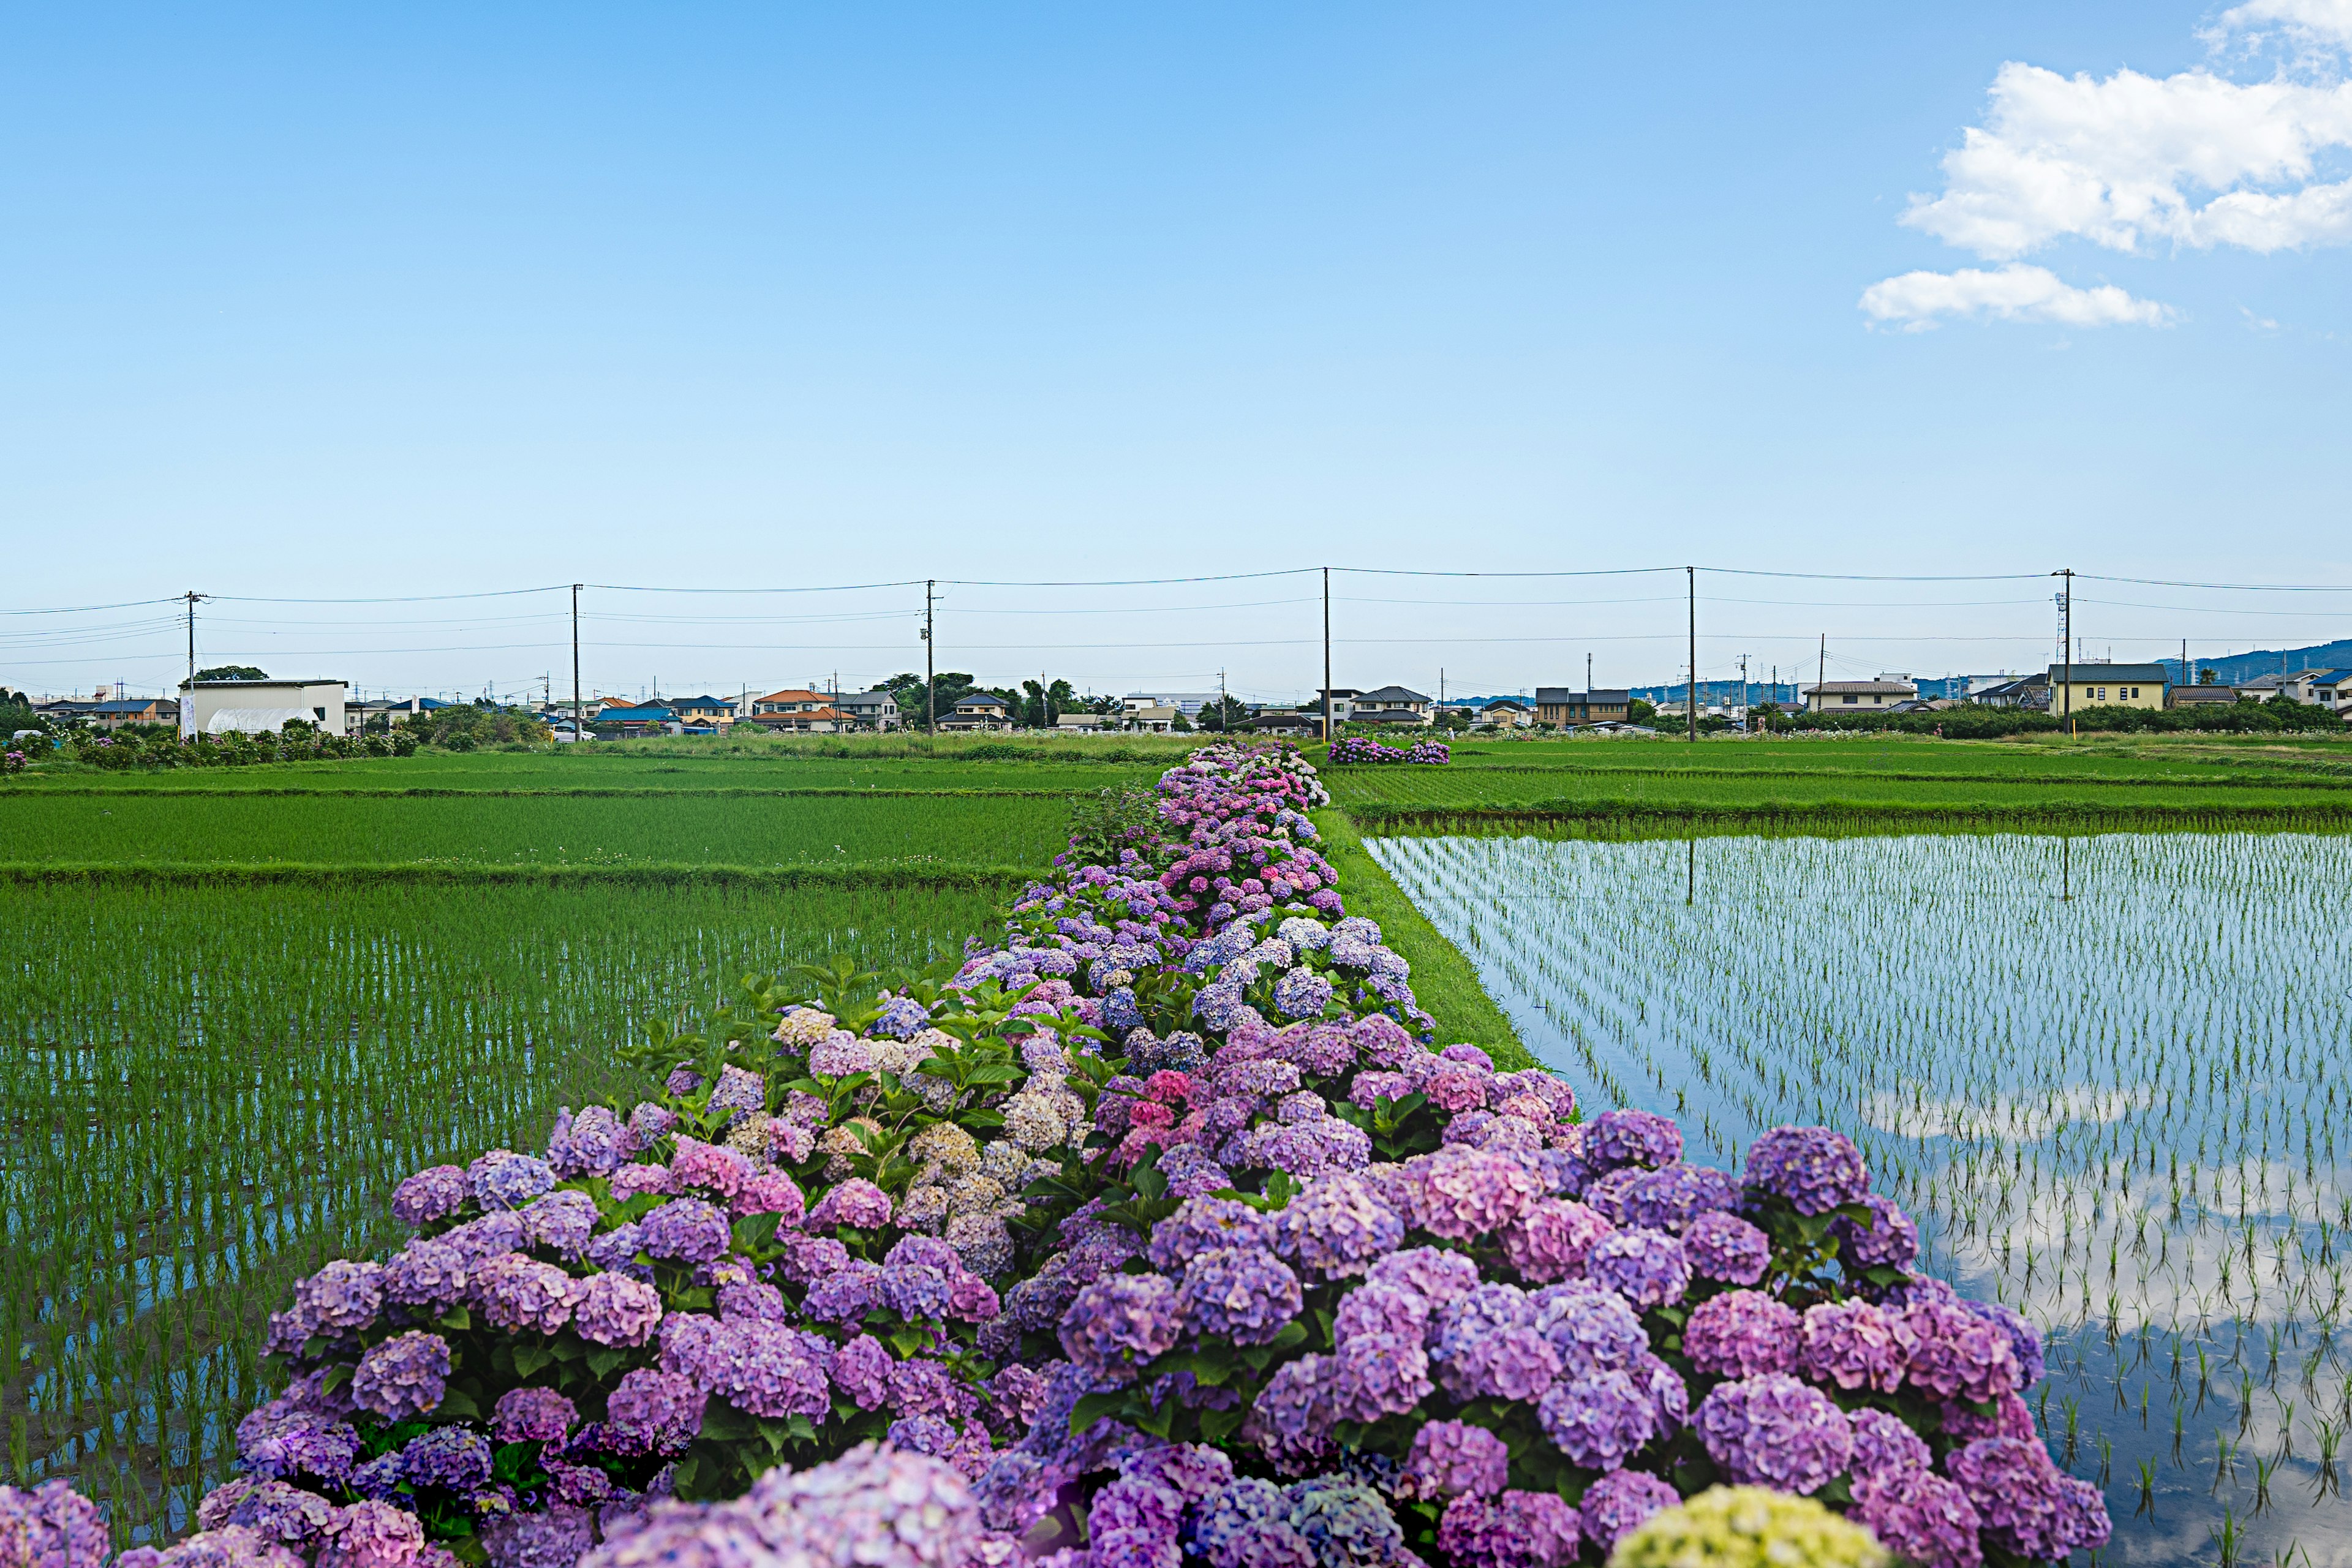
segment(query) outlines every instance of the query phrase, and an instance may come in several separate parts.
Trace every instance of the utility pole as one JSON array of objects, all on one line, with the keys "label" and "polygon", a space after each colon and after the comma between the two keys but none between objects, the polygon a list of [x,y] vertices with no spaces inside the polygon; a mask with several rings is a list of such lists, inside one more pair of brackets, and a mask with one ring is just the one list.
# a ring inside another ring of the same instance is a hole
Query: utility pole
[{"label": "utility pole", "polygon": [[926,683],[928,746],[931,752],[936,752],[936,720],[934,608],[933,603],[936,580],[926,580],[925,625],[921,635],[926,646]]},{"label": "utility pole", "polygon": [[1322,568],[1323,590],[1323,643],[1325,686],[1323,689],[1323,735],[1328,746],[1335,742],[1333,731],[1333,706],[1331,681],[1329,567]]},{"label": "utility pole", "polygon": [[193,684],[195,675],[195,659],[194,616],[196,604],[207,596],[190,590],[184,595],[186,601],[187,652],[187,669],[189,681]]},{"label": "utility pole", "polygon": [[1696,631],[1696,587],[1695,566],[1686,567],[1686,581],[1688,592],[1689,636],[1689,680],[1686,691],[1687,739],[1692,744],[1697,740]]},{"label": "utility pole", "polygon": [[1585,717],[1590,718],[1590,710],[1592,701],[1592,670],[1593,656],[1588,649],[1587,661],[1587,679],[1584,690],[1584,699]]},{"label": "utility pole", "polygon": [[1220,689],[1218,711],[1220,731],[1230,731],[1230,717],[1228,710],[1227,674],[1224,668],[1219,670]]},{"label": "utility pole", "polygon": [[2064,579],[2064,588],[2062,595],[2062,679],[2064,689],[2063,719],[2066,732],[2071,738],[2074,733],[2072,713],[2072,664],[2074,660],[2071,625],[2071,579],[2074,574],[2071,569],[2062,569],[2054,574]]},{"label": "utility pole", "polygon": [[1822,634],[1817,657],[1817,679],[1815,702],[1817,711],[1826,710],[1825,696],[1821,689],[1825,683],[1825,649],[1826,637],[1825,632]]},{"label": "utility pole", "polygon": [[1744,731],[1747,726],[1747,715],[1748,704],[1748,684],[1749,656],[1743,654],[1740,658],[1741,680],[1740,694],[1741,723]]},{"label": "utility pole", "polygon": [[579,595],[583,584],[575,583],[572,587],[572,623],[574,731],[575,742],[584,736],[584,710],[581,685],[579,640]]}]

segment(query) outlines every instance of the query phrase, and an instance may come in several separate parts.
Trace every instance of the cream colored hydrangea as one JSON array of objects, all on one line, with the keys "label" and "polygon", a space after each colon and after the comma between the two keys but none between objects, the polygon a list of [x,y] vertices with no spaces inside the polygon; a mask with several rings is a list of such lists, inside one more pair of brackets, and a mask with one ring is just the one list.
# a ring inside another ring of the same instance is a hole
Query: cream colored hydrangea
[{"label": "cream colored hydrangea", "polygon": [[1008,1100],[1003,1105],[1004,1131],[1009,1140],[1023,1150],[1036,1152],[1054,1147],[1062,1142],[1071,1123],[1055,1096],[1034,1093],[1025,1089]]},{"label": "cream colored hydrangea", "polygon": [[769,1154],[772,1118],[762,1112],[743,1113],[727,1129],[724,1144],[757,1163],[764,1163]]},{"label": "cream colored hydrangea", "polygon": [[969,1131],[950,1122],[935,1122],[916,1134],[907,1145],[909,1158],[919,1163],[937,1163],[949,1175],[963,1175],[982,1167],[982,1154],[976,1141]]},{"label": "cream colored hydrangea", "polygon": [[1609,1568],[1885,1568],[1889,1557],[1868,1531],[1840,1517],[1815,1500],[1759,1488],[1717,1486],[1675,1508],[1660,1511],[1620,1541],[1609,1561]]},{"label": "cream colored hydrangea", "polygon": [[803,1009],[786,1016],[771,1037],[788,1047],[803,1050],[824,1038],[837,1027],[837,1020],[830,1014],[815,1009]]}]

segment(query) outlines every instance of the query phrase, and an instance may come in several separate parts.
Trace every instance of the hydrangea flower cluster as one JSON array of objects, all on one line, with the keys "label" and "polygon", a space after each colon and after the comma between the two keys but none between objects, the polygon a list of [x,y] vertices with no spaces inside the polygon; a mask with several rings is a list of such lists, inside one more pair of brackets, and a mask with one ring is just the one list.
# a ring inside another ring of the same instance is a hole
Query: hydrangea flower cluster
[{"label": "hydrangea flower cluster", "polygon": [[1445,742],[1430,740],[1418,741],[1409,747],[1395,747],[1368,737],[1341,736],[1328,748],[1328,760],[1333,765],[1365,764],[1397,764],[1442,765],[1450,762],[1450,749]]}]

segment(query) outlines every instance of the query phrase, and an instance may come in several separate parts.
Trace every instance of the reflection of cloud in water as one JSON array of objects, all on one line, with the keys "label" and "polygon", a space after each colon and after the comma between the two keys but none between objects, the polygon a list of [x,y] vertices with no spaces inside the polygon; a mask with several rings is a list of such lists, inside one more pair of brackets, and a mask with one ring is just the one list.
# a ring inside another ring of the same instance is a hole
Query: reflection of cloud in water
[{"label": "reflection of cloud in water", "polygon": [[2067,1123],[2111,1123],[2148,1107],[2154,1100],[2153,1089],[2120,1089],[2082,1086],[2039,1096],[1995,1096],[1963,1100],[1933,1098],[1918,1092],[1882,1091],[1864,1096],[1857,1108],[1863,1122],[1879,1131],[1907,1138],[1988,1139],[2014,1142],[2039,1142]]},{"label": "reflection of cloud in water", "polygon": [[[2187,1169],[2181,1189],[2216,1196],[2227,1210],[2186,1205],[2175,1215],[2170,1178],[2139,1177],[2111,1187],[2077,1176],[2051,1177],[2029,1197],[1986,1181],[1969,1188],[1964,1166],[1948,1165],[1929,1178],[1939,1212],[1932,1216],[1941,1267],[2053,1327],[2111,1319],[2124,1331],[2144,1324],[2187,1328],[2234,1317],[2255,1322],[2285,1323],[2322,1312],[2341,1314],[2347,1285],[2345,1262],[2319,1237],[2352,1189],[2341,1166],[2319,1172],[2315,1182],[2284,1163],[2250,1161],[2228,1166]],[[1955,1214],[1954,1196],[1976,1211],[1971,1224]]]}]

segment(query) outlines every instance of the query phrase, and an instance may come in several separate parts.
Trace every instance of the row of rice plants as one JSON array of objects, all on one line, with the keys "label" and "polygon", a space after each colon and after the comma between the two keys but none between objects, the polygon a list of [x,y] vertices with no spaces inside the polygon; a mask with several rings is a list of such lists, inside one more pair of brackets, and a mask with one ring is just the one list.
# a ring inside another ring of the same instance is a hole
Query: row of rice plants
[{"label": "row of rice plants", "polygon": [[1603,1101],[1673,1112],[1726,1159],[1771,1124],[1820,1120],[1856,1137],[1889,1193],[1918,1217],[1933,1265],[1967,1289],[2015,1303],[2047,1330],[2056,1377],[2036,1393],[2063,1458],[2108,1487],[2125,1555],[2162,1559],[2352,1548],[2352,1513],[2337,1496],[2343,1438],[2352,1425],[2344,1246],[2352,1222],[2352,961],[2341,940],[2352,902],[2352,840],[2325,837],[2175,834],[2066,840],[2009,836],[1613,843],[1487,837],[1373,839],[1371,850],[1444,934],[1473,960],[1532,1048]]},{"label": "row of rice plants", "polygon": [[622,1091],[611,1047],[673,1017],[674,1007],[729,991],[743,973],[842,953],[864,963],[920,963],[988,924],[1001,892],[818,890],[751,896],[710,889],[82,889],[24,885],[0,904],[0,1427],[14,1485],[65,1475],[109,1504],[120,1541],[161,1523],[183,1529],[194,1500],[226,1473],[237,1417],[253,1405],[262,1321],[298,1274],[389,1239],[381,1195],[410,1170],[491,1146],[537,1147],[557,1106]]},{"label": "row of rice plants", "polygon": [[1150,780],[1157,771],[1151,765],[1082,760],[991,762],[957,758],[830,758],[789,754],[757,759],[736,756],[681,757],[557,749],[535,752],[425,753],[398,763],[288,764],[267,770],[213,770],[191,773],[105,773],[91,769],[47,771],[16,776],[7,786],[13,793],[270,794],[629,793],[742,791],[760,794],[842,791],[1066,794]]},{"label": "row of rice plants", "polygon": [[940,863],[1044,866],[1066,840],[1067,805],[1062,798],[947,796],[855,799],[826,795],[788,798],[687,795],[655,802],[631,798],[462,795],[387,799],[346,795],[85,795],[0,797],[0,863],[59,865],[252,864],[605,866]]}]

